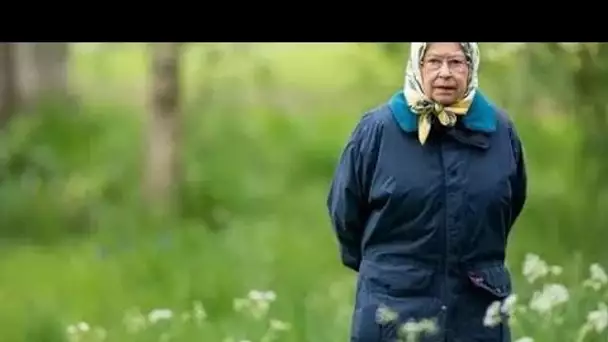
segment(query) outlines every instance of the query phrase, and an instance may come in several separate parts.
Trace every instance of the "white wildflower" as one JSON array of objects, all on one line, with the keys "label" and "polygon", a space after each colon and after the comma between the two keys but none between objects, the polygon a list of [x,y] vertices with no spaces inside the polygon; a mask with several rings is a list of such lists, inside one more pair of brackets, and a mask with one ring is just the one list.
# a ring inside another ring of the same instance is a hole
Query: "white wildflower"
[{"label": "white wildflower", "polygon": [[128,310],[123,318],[123,323],[129,333],[136,333],[140,331],[145,329],[147,322],[146,318],[141,312],[138,308],[133,308]]},{"label": "white wildflower", "polygon": [[200,323],[207,318],[207,314],[202,303],[199,301],[195,301],[193,307],[193,316],[196,322]]},{"label": "white wildflower", "polygon": [[591,274],[591,279],[595,280],[604,285],[608,283],[608,276],[603,268],[600,264],[596,263],[595,263],[591,265],[589,269]]},{"label": "white wildflower", "polygon": [[256,319],[260,319],[266,315],[270,307],[270,304],[276,300],[276,296],[275,292],[271,291],[267,291],[251,290],[248,294],[247,298],[238,298],[234,299],[233,304],[234,310],[238,312],[246,312],[251,315]]},{"label": "white wildflower", "polygon": [[550,266],[549,272],[554,275],[557,276],[561,275],[563,272],[563,268],[561,266],[555,265],[551,265],[553,266]]},{"label": "white wildflower", "polygon": [[405,337],[405,342],[413,342],[417,341],[423,335],[431,335],[437,332],[438,328],[436,322],[430,319],[423,319],[419,321],[410,320],[401,326],[399,330],[399,335]]},{"label": "white wildflower", "polygon": [[87,332],[90,330],[90,325],[86,322],[82,321],[75,324],[70,325],[66,328],[66,332],[71,335],[75,335]]},{"label": "white wildflower", "polygon": [[546,276],[549,272],[549,265],[536,254],[528,253],[525,257],[523,268],[523,275],[525,276],[529,283],[533,283],[537,280],[541,278]]},{"label": "white wildflower", "polygon": [[291,324],[281,321],[277,319],[270,319],[268,328],[264,334],[259,340],[259,342],[270,342],[277,341],[280,332],[287,331],[291,329]]},{"label": "white wildflower", "polygon": [[261,301],[272,302],[276,300],[276,296],[275,292],[271,291],[267,291],[251,290],[248,295],[248,298],[254,301]]},{"label": "white wildflower", "polygon": [[601,284],[597,282],[592,281],[589,279],[588,279],[584,281],[583,284],[584,287],[588,287],[596,291],[599,291],[601,288]]},{"label": "white wildflower", "polygon": [[148,315],[148,321],[153,324],[158,322],[162,320],[167,320],[172,318],[173,316],[173,312],[169,309],[153,309]]},{"label": "white wildflower", "polygon": [[88,323],[86,322],[80,322],[77,324],[77,328],[82,332],[88,332],[90,329],[90,327]]},{"label": "white wildflower", "polygon": [[66,327],[67,338],[69,342],[90,341],[102,341],[106,339],[107,334],[104,328],[98,327],[93,327],[86,322],[82,321],[75,324],[70,325]]},{"label": "white wildflower", "polygon": [[420,333],[420,330],[416,322],[412,321],[407,322],[401,326],[400,331],[401,336],[405,336],[406,342],[414,342],[417,340]]},{"label": "white wildflower", "polygon": [[500,311],[504,314],[509,315],[509,316],[514,314],[518,298],[516,294],[510,294],[504,301],[501,307]]},{"label": "white wildflower", "polygon": [[562,304],[566,303],[569,299],[569,293],[567,289],[564,285],[558,284],[545,284],[541,292],[535,291],[532,297],[529,305],[531,309],[536,311],[541,314],[546,313],[555,307]]},{"label": "white wildflower", "polygon": [[598,304],[598,309],[590,312],[587,317],[587,324],[594,330],[598,333],[603,332],[608,326],[608,306],[603,302]]},{"label": "white wildflower", "polygon": [[593,263],[595,264],[590,265],[589,269],[590,277],[583,282],[584,287],[589,287],[597,291],[599,290],[608,283],[608,276],[602,266],[597,263]]},{"label": "white wildflower", "polygon": [[270,322],[270,327],[272,330],[279,331],[286,331],[290,329],[291,327],[292,326],[288,323],[275,319],[271,319]]},{"label": "white wildflower", "polygon": [[427,334],[433,334],[437,332],[438,331],[438,327],[435,321],[430,319],[423,319],[418,322],[418,324],[421,332]]},{"label": "white wildflower", "polygon": [[534,339],[530,337],[522,337],[518,339],[514,342],[534,342]]},{"label": "white wildflower", "polygon": [[382,325],[387,324],[394,321],[398,319],[398,314],[394,311],[388,307],[384,305],[379,305],[378,309],[376,311],[375,319],[377,323]]},{"label": "white wildflower", "polygon": [[67,325],[66,331],[68,335],[74,335],[78,334],[79,331],[76,325],[69,325],[68,327]]},{"label": "white wildflower", "polygon": [[487,307],[485,315],[483,321],[484,326],[489,327],[493,327],[501,323],[501,319],[500,313],[501,309],[501,302],[499,301],[494,301]]},{"label": "white wildflower", "polygon": [[241,312],[245,310],[249,305],[249,301],[247,299],[241,298],[235,298],[233,302],[233,309],[237,312]]}]

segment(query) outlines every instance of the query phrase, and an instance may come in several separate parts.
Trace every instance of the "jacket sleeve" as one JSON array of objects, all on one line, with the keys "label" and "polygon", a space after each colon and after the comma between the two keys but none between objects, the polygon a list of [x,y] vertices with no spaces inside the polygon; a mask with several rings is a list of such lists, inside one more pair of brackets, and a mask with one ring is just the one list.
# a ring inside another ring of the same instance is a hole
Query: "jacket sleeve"
[{"label": "jacket sleeve", "polygon": [[367,194],[365,178],[368,174],[369,165],[366,165],[366,159],[361,149],[361,133],[366,130],[360,124],[353,133],[341,154],[330,188],[327,200],[327,205],[331,222],[339,244],[339,249],[342,262],[345,266],[353,270],[358,271],[361,260],[361,242],[364,228],[368,217]]},{"label": "jacket sleeve", "polygon": [[514,127],[512,130],[512,135],[516,167],[514,174],[511,179],[512,188],[513,190],[511,208],[512,206],[511,224],[514,224],[522,212],[526,202],[527,196],[527,173],[525,161],[525,157],[522,143]]}]

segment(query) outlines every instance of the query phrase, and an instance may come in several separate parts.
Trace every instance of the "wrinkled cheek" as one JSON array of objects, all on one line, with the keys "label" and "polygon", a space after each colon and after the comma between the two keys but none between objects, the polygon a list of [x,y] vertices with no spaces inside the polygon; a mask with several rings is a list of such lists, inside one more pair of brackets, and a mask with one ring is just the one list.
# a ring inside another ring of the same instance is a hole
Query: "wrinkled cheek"
[{"label": "wrinkled cheek", "polygon": [[461,97],[464,97],[468,89],[470,81],[469,80],[467,75],[464,75],[464,76],[457,80]]},{"label": "wrinkled cheek", "polygon": [[430,97],[432,92],[432,84],[434,80],[433,76],[423,72],[421,74],[421,80],[423,88],[424,94]]},{"label": "wrinkled cheek", "polygon": [[458,95],[457,99],[463,99],[465,96],[466,92],[468,88],[464,85],[465,86],[459,87]]},{"label": "wrinkled cheek", "polygon": [[433,88],[431,84],[431,82],[427,82],[429,83],[423,83],[423,89],[424,93],[427,97],[432,98],[433,96]]}]

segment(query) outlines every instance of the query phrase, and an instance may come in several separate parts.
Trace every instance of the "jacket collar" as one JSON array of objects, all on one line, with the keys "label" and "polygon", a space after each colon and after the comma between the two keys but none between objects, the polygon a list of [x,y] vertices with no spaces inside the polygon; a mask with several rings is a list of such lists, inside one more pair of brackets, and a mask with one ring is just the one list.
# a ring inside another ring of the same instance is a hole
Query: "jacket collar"
[{"label": "jacket collar", "polygon": [[[475,95],[472,103],[467,114],[459,118],[462,122],[463,126],[472,131],[486,133],[490,133],[496,130],[497,123],[496,110],[484,95],[478,90]],[[403,130],[407,132],[413,132],[417,131],[418,125],[418,120],[417,115],[410,110],[406,102],[403,91],[399,91],[393,95],[389,101],[389,105],[395,119]]]}]

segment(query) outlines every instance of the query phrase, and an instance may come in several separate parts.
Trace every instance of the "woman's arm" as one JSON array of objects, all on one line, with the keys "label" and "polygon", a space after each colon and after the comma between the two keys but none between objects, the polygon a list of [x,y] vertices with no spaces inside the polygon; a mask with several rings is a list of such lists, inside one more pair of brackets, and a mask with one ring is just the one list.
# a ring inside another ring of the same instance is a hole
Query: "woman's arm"
[{"label": "woman's arm", "polygon": [[513,192],[511,207],[512,206],[511,224],[514,224],[522,212],[526,202],[527,196],[527,174],[524,151],[521,140],[516,132],[514,127],[512,127],[511,132],[515,155],[516,165],[516,170],[511,180]]},{"label": "woman's arm", "polygon": [[374,166],[374,143],[376,139],[377,131],[371,115],[365,115],[353,132],[341,155],[332,181],[327,200],[327,205],[332,225],[338,240],[342,263],[353,270],[358,271],[361,260],[361,242],[365,225],[369,216],[368,193]]},{"label": "woman's arm", "polygon": [[366,220],[362,192],[358,180],[357,165],[360,159],[357,157],[358,152],[355,142],[351,140],[346,146],[342,154],[330,188],[327,203],[331,221],[339,243],[341,260],[344,265],[358,272],[358,270],[361,259],[361,254],[360,249],[363,227]]}]

